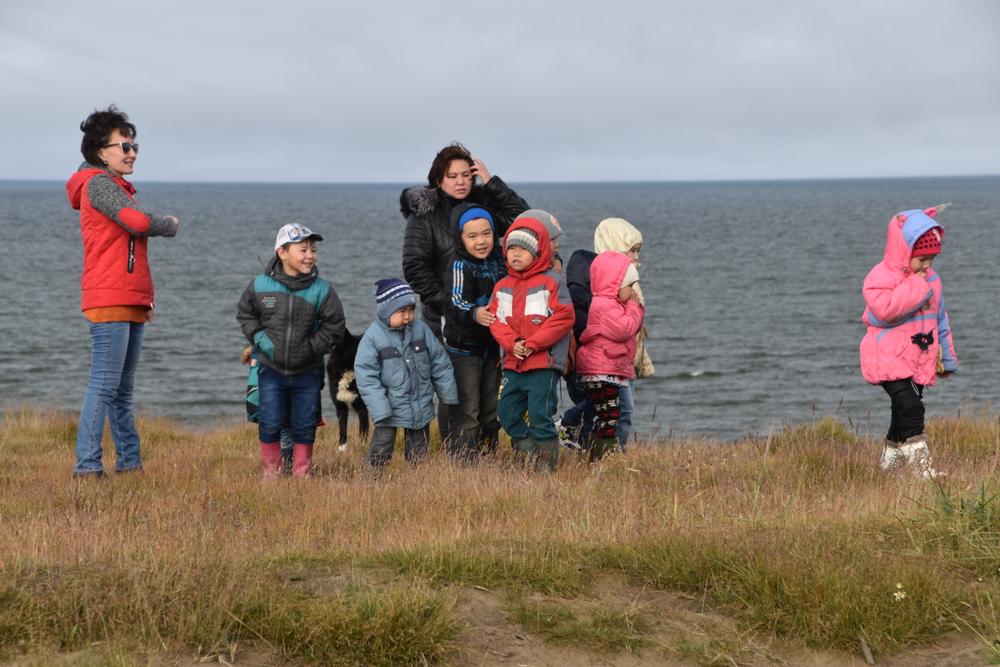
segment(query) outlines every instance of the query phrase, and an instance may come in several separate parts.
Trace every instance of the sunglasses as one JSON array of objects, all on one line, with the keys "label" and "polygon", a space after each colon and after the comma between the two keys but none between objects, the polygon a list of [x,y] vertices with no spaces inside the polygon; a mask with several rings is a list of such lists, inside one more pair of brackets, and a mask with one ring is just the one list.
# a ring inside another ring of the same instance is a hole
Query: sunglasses
[{"label": "sunglasses", "polygon": [[127,154],[133,151],[137,154],[139,149],[139,144],[134,142],[115,142],[103,146],[103,148],[107,148],[113,146],[119,146],[123,153]]}]

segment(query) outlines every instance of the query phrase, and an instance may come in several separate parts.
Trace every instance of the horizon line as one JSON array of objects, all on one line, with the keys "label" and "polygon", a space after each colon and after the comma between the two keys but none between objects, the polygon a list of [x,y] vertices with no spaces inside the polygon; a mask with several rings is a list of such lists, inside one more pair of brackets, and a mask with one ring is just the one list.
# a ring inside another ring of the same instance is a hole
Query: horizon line
[{"label": "horizon line", "polygon": [[[664,184],[719,184],[813,182],[900,180],[929,180],[952,179],[993,178],[1000,177],[1000,173],[972,173],[968,174],[887,176],[846,176],[745,178],[638,180],[625,179],[609,180],[513,180],[509,182],[518,185],[641,185]],[[222,181],[206,180],[202,181],[184,180],[157,180],[129,179],[148,184],[191,185],[325,185],[420,186],[422,182],[414,183],[410,181],[282,181],[242,180]],[[0,178],[0,183],[63,183],[65,179],[55,178]]]}]

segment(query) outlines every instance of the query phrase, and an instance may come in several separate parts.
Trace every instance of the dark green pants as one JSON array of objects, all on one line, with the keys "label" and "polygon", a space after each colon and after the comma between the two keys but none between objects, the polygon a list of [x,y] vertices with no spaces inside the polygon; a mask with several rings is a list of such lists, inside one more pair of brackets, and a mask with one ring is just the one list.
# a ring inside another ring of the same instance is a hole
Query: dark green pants
[{"label": "dark green pants", "polygon": [[557,370],[544,369],[522,372],[504,369],[499,400],[497,408],[499,420],[504,429],[513,440],[522,440],[528,437],[539,443],[558,439],[553,419],[557,406],[557,389],[560,376]]}]

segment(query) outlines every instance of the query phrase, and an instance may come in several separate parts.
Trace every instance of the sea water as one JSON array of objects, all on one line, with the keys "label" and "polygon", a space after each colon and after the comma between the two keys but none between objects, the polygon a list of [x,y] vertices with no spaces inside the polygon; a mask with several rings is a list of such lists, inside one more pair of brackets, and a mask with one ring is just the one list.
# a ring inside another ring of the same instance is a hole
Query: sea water
[{"label": "sea water", "polygon": [[[594,227],[603,217],[626,217],[644,234],[640,274],[647,305],[648,346],[657,374],[637,382],[634,430],[642,436],[695,436],[727,441],[830,414],[870,435],[882,436],[888,424],[888,401],[882,389],[865,384],[858,366],[858,345],[863,334],[861,284],[867,271],[882,258],[887,221],[895,211],[952,202],[939,218],[945,229],[944,251],[934,265],[941,275],[962,371],[924,394],[930,417],[990,406],[998,399],[1000,313],[996,221],[1000,207],[1000,177],[713,183],[512,184],[532,206],[553,212],[563,225],[560,252],[566,261],[576,248],[592,249]],[[244,341],[235,319],[235,305],[247,284],[272,256],[275,232],[285,222],[300,221],[326,237],[319,245],[319,270],[340,294],[350,331],[360,334],[373,318],[373,282],[381,277],[400,276],[404,223],[397,204],[402,185],[144,183],[137,174],[138,200],[150,211],[175,214],[183,221],[176,239],[150,238],[149,251],[156,288],[156,316],[147,326],[135,393],[137,411],[179,418],[194,427],[242,420],[246,369],[238,360]],[[78,411],[86,389],[90,359],[88,325],[79,310],[79,282],[82,260],[78,213],[70,209],[62,182],[0,182],[0,411],[28,405]]]}]

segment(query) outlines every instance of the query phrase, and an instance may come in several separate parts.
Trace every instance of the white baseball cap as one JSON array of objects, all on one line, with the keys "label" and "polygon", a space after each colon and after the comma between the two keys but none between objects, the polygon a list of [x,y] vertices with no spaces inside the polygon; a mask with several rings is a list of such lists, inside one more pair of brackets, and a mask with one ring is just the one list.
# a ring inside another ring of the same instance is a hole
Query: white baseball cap
[{"label": "white baseball cap", "polygon": [[318,241],[323,241],[323,236],[313,232],[305,226],[299,223],[291,223],[285,225],[278,231],[275,244],[275,252],[284,245],[290,243],[296,243],[311,239]]}]

